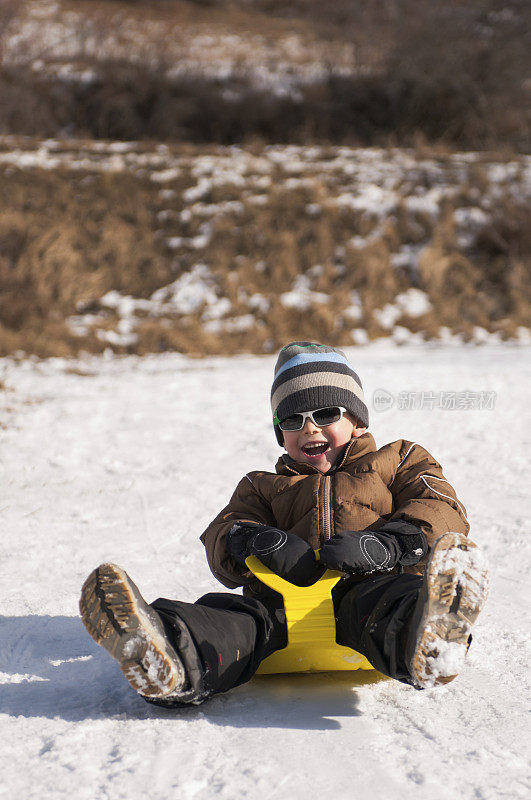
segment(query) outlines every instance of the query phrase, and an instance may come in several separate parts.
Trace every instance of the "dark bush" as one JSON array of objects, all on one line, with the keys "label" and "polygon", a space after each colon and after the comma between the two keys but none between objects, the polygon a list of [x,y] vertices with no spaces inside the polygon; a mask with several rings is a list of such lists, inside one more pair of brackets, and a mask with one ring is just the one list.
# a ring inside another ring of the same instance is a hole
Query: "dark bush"
[{"label": "dark bush", "polygon": [[390,0],[377,11],[373,3],[340,1],[331,16],[321,3],[300,1],[293,6],[266,0],[257,5],[276,14],[309,15],[318,26],[335,25],[343,24],[342,37],[365,53],[359,64],[365,69],[356,74],[339,75],[331,63],[327,77],[313,83],[294,82],[291,93],[256,88],[251,75],[243,70],[229,78],[216,79],[197,72],[171,79],[163,50],[158,64],[147,64],[132,53],[130,62],[117,62],[110,59],[86,64],[96,76],[90,81],[54,77],[53,65],[37,74],[30,66],[0,67],[0,132],[51,136],[62,133],[100,138],[235,143],[257,138],[270,142],[325,142],[370,145],[391,142],[409,146],[421,135],[430,142],[439,141],[463,148],[487,148],[505,145],[524,152],[530,149],[531,114],[529,100],[529,82],[531,73],[530,6],[521,0],[506,0],[502,6],[495,0],[463,0],[451,4],[429,0]]}]

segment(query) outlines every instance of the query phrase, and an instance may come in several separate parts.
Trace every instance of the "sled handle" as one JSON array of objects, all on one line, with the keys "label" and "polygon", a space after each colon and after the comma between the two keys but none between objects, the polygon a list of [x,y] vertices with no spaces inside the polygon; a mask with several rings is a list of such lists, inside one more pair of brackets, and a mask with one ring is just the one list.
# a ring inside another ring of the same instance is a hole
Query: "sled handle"
[{"label": "sled handle", "polygon": [[[342,573],[328,568],[326,571],[315,583],[308,586],[296,586],[295,590],[299,598],[307,598],[308,605],[313,605],[322,600],[329,597],[333,588],[342,577]],[[246,565],[260,581],[284,597],[293,595],[294,591],[294,585],[275,573],[267,567],[255,556],[250,556],[246,558]],[[318,550],[316,554],[318,558]]]}]

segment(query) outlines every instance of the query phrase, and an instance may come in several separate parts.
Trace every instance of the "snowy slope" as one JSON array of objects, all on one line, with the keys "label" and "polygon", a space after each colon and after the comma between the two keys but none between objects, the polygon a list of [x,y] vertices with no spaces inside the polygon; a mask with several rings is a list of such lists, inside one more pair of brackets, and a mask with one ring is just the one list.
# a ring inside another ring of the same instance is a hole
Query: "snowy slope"
[{"label": "snowy slope", "polygon": [[[173,712],[148,706],[128,686],[114,661],[88,637],[76,616],[80,585],[94,565],[110,559],[127,569],[150,601],[160,595],[190,600],[219,587],[207,568],[198,535],[229,497],[238,479],[249,469],[272,467],[280,452],[270,426],[268,400],[274,357],[191,360],[177,355],[143,358],[0,362],[1,449],[2,591],[0,614],[0,798],[40,798],[185,800],[325,797],[499,800],[528,797],[524,710],[530,627],[526,617],[529,517],[531,359],[526,347],[397,347],[381,344],[350,351],[370,401],[374,390],[386,390],[395,400],[390,410],[372,413],[371,429],[379,445],[400,437],[421,442],[440,460],[466,506],[474,538],[486,550],[492,569],[492,594],[478,624],[467,670],[448,687],[420,692],[386,680],[359,685],[349,674],[261,678],[201,706]],[[398,408],[400,392],[496,391],[494,408],[451,410]]]}]

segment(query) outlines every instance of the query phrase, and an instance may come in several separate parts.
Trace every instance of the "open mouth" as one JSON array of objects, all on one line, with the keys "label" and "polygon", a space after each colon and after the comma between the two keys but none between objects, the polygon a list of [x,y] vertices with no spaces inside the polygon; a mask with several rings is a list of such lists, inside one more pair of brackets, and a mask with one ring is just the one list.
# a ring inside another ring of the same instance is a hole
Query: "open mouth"
[{"label": "open mouth", "polygon": [[308,457],[312,458],[321,456],[329,450],[329,446],[327,442],[316,442],[314,443],[308,443],[304,445],[301,449],[304,454]]}]

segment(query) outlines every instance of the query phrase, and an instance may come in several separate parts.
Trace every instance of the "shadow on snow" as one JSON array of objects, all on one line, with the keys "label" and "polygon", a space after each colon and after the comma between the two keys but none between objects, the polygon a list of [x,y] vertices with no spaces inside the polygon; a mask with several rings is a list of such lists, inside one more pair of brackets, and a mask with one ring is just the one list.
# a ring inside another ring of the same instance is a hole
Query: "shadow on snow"
[{"label": "shadow on snow", "polygon": [[206,719],[213,724],[230,727],[246,728],[339,729],[341,725],[337,718],[360,716],[356,686],[382,680],[378,673],[348,672],[257,677],[247,684],[213,698],[202,705],[165,709],[148,704],[129,687],[116,662],[88,636],[78,617],[29,615],[16,617],[0,617],[0,712],[14,716],[60,718],[70,721],[93,719],[147,719],[151,718]]}]

